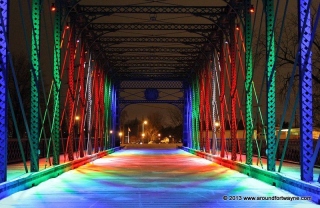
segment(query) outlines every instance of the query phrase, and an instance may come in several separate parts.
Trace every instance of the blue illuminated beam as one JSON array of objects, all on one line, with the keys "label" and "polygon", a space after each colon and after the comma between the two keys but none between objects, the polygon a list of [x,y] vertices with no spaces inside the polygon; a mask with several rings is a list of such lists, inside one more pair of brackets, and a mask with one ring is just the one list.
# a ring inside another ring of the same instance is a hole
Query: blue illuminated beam
[{"label": "blue illuminated beam", "polygon": [[7,141],[8,137],[7,130],[8,125],[7,104],[7,61],[6,63],[7,55],[7,44],[6,37],[8,22],[7,18],[8,4],[7,0],[2,0],[0,3],[0,19],[1,23],[0,28],[0,183],[7,181]]},{"label": "blue illuminated beam", "polygon": [[310,6],[310,1],[306,0],[300,0],[299,5],[299,33],[301,40],[302,38],[300,49],[300,72],[299,70],[300,78],[299,84],[300,102],[300,143],[300,150],[301,180],[308,182],[313,180],[313,167],[312,163],[313,147],[312,132],[313,126],[312,103],[312,69],[311,50],[312,42]]}]

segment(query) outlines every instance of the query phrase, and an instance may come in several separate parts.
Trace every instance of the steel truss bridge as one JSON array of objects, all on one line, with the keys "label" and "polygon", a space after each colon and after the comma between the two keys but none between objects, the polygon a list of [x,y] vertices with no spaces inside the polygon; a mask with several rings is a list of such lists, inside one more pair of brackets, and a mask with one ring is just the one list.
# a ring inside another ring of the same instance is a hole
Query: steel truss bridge
[{"label": "steel truss bridge", "polygon": [[[59,155],[63,154],[66,161],[74,161],[85,156],[111,150],[119,147],[120,113],[128,105],[140,103],[167,103],[178,107],[183,113],[183,148],[191,152],[195,151],[251,166],[263,164],[253,162],[254,157],[267,159],[266,172],[280,172],[284,160],[296,160],[300,167],[301,181],[319,183],[320,179],[314,178],[314,167],[320,164],[319,153],[320,144],[315,126],[316,109],[314,103],[317,99],[316,76],[319,63],[314,56],[318,39],[319,5],[314,1],[298,0],[298,10],[294,9],[298,22],[294,27],[297,38],[292,38],[286,30],[290,14],[287,10],[288,4],[280,6],[272,0],[257,1],[243,0],[206,1],[203,5],[166,4],[161,1],[150,1],[140,5],[125,5],[116,1],[101,1],[98,5],[88,0],[56,0],[49,4],[39,0],[28,1],[29,7],[18,6],[14,13],[10,0],[1,0],[0,53],[1,66],[0,75],[0,183],[6,183],[8,158],[15,157],[24,163],[26,172],[40,172],[39,159],[42,155],[52,161],[52,166],[59,166],[62,162]],[[30,81],[19,76],[18,67],[12,55],[14,44],[25,41],[29,65],[23,71],[29,71]],[[17,14],[16,18],[31,20],[30,25],[22,21],[24,33],[18,34],[9,31],[15,20],[8,15]],[[279,90],[285,70],[287,75],[284,101],[280,102]],[[292,142],[293,126],[299,120],[299,136]],[[160,96],[167,90],[172,90],[176,92],[169,100]],[[27,83],[30,91],[23,94],[21,85]],[[136,92],[137,98],[127,99],[132,90]],[[293,58],[288,58],[290,45],[295,47],[291,52]],[[295,156],[288,159],[293,147],[296,151]],[[28,8],[28,16],[24,17],[22,8]],[[15,147],[11,147],[13,133],[15,138]],[[246,156],[244,161],[240,161],[239,154]],[[287,120],[289,128],[282,128]],[[277,10],[282,7],[286,7],[282,13]],[[290,59],[286,64],[283,57]],[[30,168],[26,165],[30,159]],[[44,148],[39,150],[43,142]]]}]

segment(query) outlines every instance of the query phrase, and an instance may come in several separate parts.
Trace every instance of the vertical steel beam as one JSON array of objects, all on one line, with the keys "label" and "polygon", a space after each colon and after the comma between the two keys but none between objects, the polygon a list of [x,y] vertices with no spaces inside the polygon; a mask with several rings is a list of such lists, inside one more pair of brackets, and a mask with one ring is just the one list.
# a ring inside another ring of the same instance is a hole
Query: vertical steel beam
[{"label": "vertical steel beam", "polygon": [[311,38],[311,33],[312,29],[311,25],[310,4],[310,0],[299,0],[299,34],[302,39],[301,43],[300,52],[300,69],[299,73],[300,77],[299,87],[300,99],[300,162],[301,180],[308,182],[313,180],[313,167],[311,161],[313,154],[312,128],[313,124],[312,105],[312,63],[311,56],[312,58],[311,45],[312,45]]},{"label": "vertical steel beam", "polygon": [[116,125],[116,102],[115,104],[116,97],[116,93],[114,84],[110,79],[110,84],[109,82],[110,88],[110,122],[110,131],[111,129],[112,133],[110,133],[110,147],[113,148],[115,147],[115,143]]},{"label": "vertical steel beam", "polygon": [[117,134],[119,129],[118,128],[118,121],[117,114],[118,116],[117,101],[118,95],[117,90],[118,92],[117,86],[116,88],[115,83],[112,83],[112,127],[113,131],[112,138],[112,147],[116,147],[117,145]]},{"label": "vertical steel beam", "polygon": [[188,87],[187,89],[186,84],[184,84],[184,103],[183,120],[183,136],[182,143],[183,141],[183,146],[187,147],[188,145],[188,129],[189,131],[188,126]]},{"label": "vertical steel beam", "polygon": [[108,76],[109,75],[105,75],[105,79],[104,98],[104,103],[105,111],[104,109],[105,119],[105,142],[105,148],[108,149],[111,147],[110,144],[110,136],[111,124],[110,126],[111,120],[111,110],[110,103],[111,98],[110,93],[111,95],[110,82]]},{"label": "vertical steel beam", "polygon": [[210,142],[209,133],[211,117],[211,102],[210,104],[211,98],[212,88],[211,83],[212,75],[211,77],[211,72],[210,68],[211,60],[208,60],[205,70],[206,70],[206,76],[205,95],[205,128],[206,132],[205,139],[205,149],[208,154],[210,151]]},{"label": "vertical steel beam", "polygon": [[92,64],[91,55],[89,58],[89,62],[87,76],[87,103],[86,107],[87,115],[86,117],[87,121],[87,154],[92,154],[91,136],[92,124],[92,120],[91,122],[92,116],[92,70]]},{"label": "vertical steel beam", "polygon": [[204,67],[200,73],[199,80],[199,115],[200,123],[199,121],[200,126],[199,130],[200,136],[199,140],[200,144],[200,150],[204,150],[204,138],[203,134],[205,129],[204,130],[205,114],[205,69]]},{"label": "vertical steel beam", "polygon": [[103,136],[105,132],[104,126],[103,125],[105,120],[104,113],[104,79],[105,79],[104,72],[105,71],[101,70],[100,80],[99,99],[99,109],[100,113],[99,126],[99,130],[100,146],[100,150],[104,150],[105,143],[104,142]]},{"label": "vertical steel beam", "polygon": [[193,134],[192,123],[192,89],[191,84],[188,84],[186,87],[185,91],[186,95],[185,100],[186,98],[185,105],[185,118],[187,123],[186,126],[186,136],[187,138],[186,145],[183,145],[191,148],[192,148],[192,138]]},{"label": "vertical steel beam", "polygon": [[237,88],[237,81],[236,56],[236,52],[235,27],[235,20],[234,15],[231,15],[230,20],[230,27],[229,36],[230,40],[229,47],[231,62],[231,87],[230,91],[231,101],[231,131],[232,147],[231,158],[232,160],[236,160],[237,156],[237,125],[236,110],[237,94],[236,96]]},{"label": "vertical steel beam", "polygon": [[94,117],[93,121],[94,133],[94,152],[97,153],[99,148],[98,147],[98,143],[99,127],[98,129],[99,123],[99,83],[100,69],[101,68],[97,67],[94,72],[94,87],[93,92],[94,96]]},{"label": "vertical steel beam", "polygon": [[8,69],[7,64],[7,48],[8,18],[8,2],[9,1],[5,0],[0,2],[0,22],[1,20],[0,29],[0,183],[7,181],[7,155],[8,133],[7,131],[8,127],[8,120],[7,90],[8,86],[7,77],[7,73]]},{"label": "vertical steel beam", "polygon": [[78,148],[80,156],[80,157],[84,157],[84,147],[85,133],[84,128],[85,130],[85,111],[86,107],[85,94],[85,76],[84,78],[85,70],[85,60],[86,56],[85,49],[85,44],[82,44],[81,46],[80,59],[79,73],[80,97],[80,125],[78,122],[78,128],[80,128],[79,134],[79,144]]},{"label": "vertical steel beam", "polygon": [[75,32],[74,17],[71,16],[71,26],[69,48],[69,55],[70,55],[69,59],[69,63],[68,84],[68,89],[69,93],[68,100],[69,107],[68,105],[69,111],[69,128],[67,144],[67,150],[69,162],[74,160],[74,154],[73,156],[74,150],[74,105],[75,99],[74,78],[74,72],[75,52]]},{"label": "vertical steel beam", "polygon": [[276,102],[275,103],[276,98],[275,97],[276,93],[275,88],[275,73],[274,66],[275,62],[274,29],[274,0],[264,0],[264,4],[266,16],[266,39],[267,59],[266,61],[267,67],[266,71],[267,75],[267,100],[266,98],[267,104],[266,103],[267,109],[266,111],[267,115],[267,170],[271,171],[275,171],[275,158],[276,154],[275,150],[276,140],[275,136],[276,112],[275,106]]},{"label": "vertical steel beam", "polygon": [[216,77],[217,73],[216,66],[216,61],[215,56],[216,56],[215,52],[212,56],[212,60],[210,68],[211,68],[211,72],[212,80],[211,78],[212,94],[211,104],[212,110],[212,115],[211,113],[212,119],[211,125],[212,127],[212,139],[211,150],[211,154],[214,155],[216,154],[216,146],[217,140],[216,135],[217,129],[216,122],[219,121],[215,118],[217,117],[216,106],[217,101],[216,96],[216,81],[217,81]]},{"label": "vertical steel beam", "polygon": [[200,125],[199,127],[200,120],[199,122],[200,114],[199,109],[200,105],[199,102],[200,98],[199,81],[199,76],[200,75],[196,74],[193,80],[192,95],[193,95],[192,100],[192,122],[193,139],[192,137],[193,143],[193,147],[191,148],[198,150],[200,149],[199,137],[200,135],[199,136]]},{"label": "vertical steel beam", "polygon": [[35,172],[39,171],[39,158],[38,154],[39,148],[39,130],[40,126],[39,113],[39,89],[38,91],[39,85],[39,64],[40,42],[40,19],[41,7],[40,0],[33,0],[32,3],[32,31],[31,58],[32,69],[31,70],[31,112],[30,131],[31,135],[30,141],[31,141],[30,145],[31,153],[30,161],[31,165],[31,172]]},{"label": "vertical steel beam", "polygon": [[221,148],[220,157],[222,157],[222,159],[225,155],[226,141],[225,134],[225,105],[224,107],[225,101],[225,55],[224,44],[225,46],[223,31],[219,31],[220,47],[220,55],[219,59],[220,65],[220,99],[219,97],[220,103],[220,134]]},{"label": "vertical steel beam", "polygon": [[253,76],[252,55],[252,31],[251,14],[250,10],[251,4],[251,0],[245,0],[245,23],[244,27],[245,33],[245,62],[246,76],[245,80],[246,100],[246,154],[246,164],[251,165],[252,165],[252,144],[253,128],[252,107],[252,84]]},{"label": "vertical steel beam", "polygon": [[60,62],[61,55],[60,51],[61,33],[61,13],[62,15],[60,0],[56,0],[55,3],[57,9],[55,13],[54,26],[54,48],[53,61],[54,59],[53,66],[53,82],[54,80],[53,93],[54,113],[52,125],[52,130],[53,152],[53,165],[57,165],[60,164],[60,109],[60,88],[61,84],[60,75],[60,68],[61,60]]}]

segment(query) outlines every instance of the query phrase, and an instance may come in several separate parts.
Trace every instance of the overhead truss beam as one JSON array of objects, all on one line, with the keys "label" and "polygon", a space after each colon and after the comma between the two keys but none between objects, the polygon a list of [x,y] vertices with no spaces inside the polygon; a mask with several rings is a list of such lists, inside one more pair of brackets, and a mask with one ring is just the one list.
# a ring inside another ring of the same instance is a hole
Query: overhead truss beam
[{"label": "overhead truss beam", "polygon": [[162,67],[177,68],[175,67],[182,68],[190,68],[190,64],[186,63],[135,63],[119,62],[120,63],[116,63],[112,66],[117,67]]},{"label": "overhead truss beam", "polygon": [[178,68],[174,69],[170,68],[153,68],[147,67],[145,68],[138,68],[132,69],[134,68],[129,69],[127,68],[123,68],[117,69],[117,72],[122,73],[164,73],[168,74],[173,73],[186,73],[191,70],[189,69],[191,68]]},{"label": "overhead truss beam", "polygon": [[183,54],[190,53],[197,53],[201,52],[201,48],[182,47],[176,48],[178,47],[104,47],[104,51],[108,53],[117,53],[136,52],[140,52],[159,53],[179,53]]},{"label": "overhead truss beam", "polygon": [[98,42],[110,43],[114,43],[133,42],[138,42],[167,43],[175,43],[194,44],[202,44],[210,42],[205,38],[203,37],[101,37],[95,42],[100,43]]},{"label": "overhead truss beam", "polygon": [[80,13],[84,13],[88,15],[99,15],[97,14],[103,15],[117,13],[164,13],[168,14],[169,13],[182,14],[205,15],[212,15],[217,16],[220,14],[224,14],[226,10],[224,9],[227,7],[212,7],[190,6],[183,6],[185,7],[177,6],[105,6],[99,5],[95,6],[87,5],[82,5],[78,7],[78,12]]},{"label": "overhead truss beam", "polygon": [[154,61],[196,61],[194,60],[198,57],[194,56],[110,56],[109,59],[111,62],[116,61]]},{"label": "overhead truss beam", "polygon": [[126,73],[117,73],[113,75],[113,78],[120,79],[123,81],[128,80],[140,80],[138,81],[144,80],[163,81],[163,80],[167,81],[170,80],[177,81],[179,80],[184,81],[189,78],[188,74],[184,73],[169,73],[171,74],[165,73],[152,73],[146,74],[148,73],[140,74],[137,77],[137,73],[132,72],[134,73],[124,72]]},{"label": "overhead truss beam", "polygon": [[105,31],[111,31],[113,32],[119,30],[185,30],[191,32],[211,32],[215,29],[215,25],[213,24],[149,24],[129,23],[131,24],[123,23],[92,23],[87,26],[88,30]]}]

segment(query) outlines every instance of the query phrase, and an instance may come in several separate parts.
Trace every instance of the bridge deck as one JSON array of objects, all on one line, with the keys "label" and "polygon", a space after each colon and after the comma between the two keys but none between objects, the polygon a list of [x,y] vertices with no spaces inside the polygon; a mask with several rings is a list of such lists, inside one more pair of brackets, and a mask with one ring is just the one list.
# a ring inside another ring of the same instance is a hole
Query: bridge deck
[{"label": "bridge deck", "polygon": [[254,200],[246,201],[243,197],[294,197],[294,195],[288,192],[269,185],[240,173],[229,169],[193,155],[179,149],[165,149],[161,148],[147,149],[129,147],[85,165],[42,183],[28,190],[19,192],[0,200],[0,207],[117,207],[240,207],[290,207],[317,207],[319,206],[307,200],[271,200]]}]

